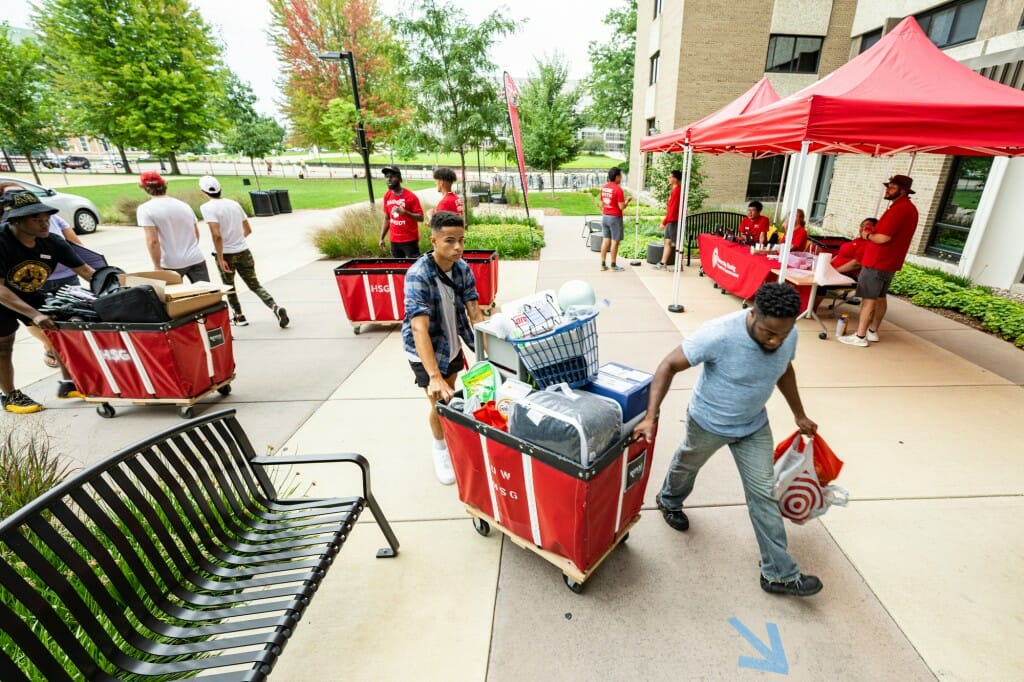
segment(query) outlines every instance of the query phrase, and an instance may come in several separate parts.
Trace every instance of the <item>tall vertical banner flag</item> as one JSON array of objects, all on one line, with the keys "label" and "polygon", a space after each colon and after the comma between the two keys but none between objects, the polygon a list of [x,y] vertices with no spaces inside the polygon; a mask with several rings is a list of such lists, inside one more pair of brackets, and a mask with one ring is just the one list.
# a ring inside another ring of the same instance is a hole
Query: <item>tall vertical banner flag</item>
[{"label": "tall vertical banner flag", "polygon": [[503,76],[505,93],[509,111],[509,116],[521,182],[523,200],[527,215],[529,219],[529,209],[527,195],[528,190],[518,110],[519,102],[519,94],[516,86],[508,73],[504,71]]}]

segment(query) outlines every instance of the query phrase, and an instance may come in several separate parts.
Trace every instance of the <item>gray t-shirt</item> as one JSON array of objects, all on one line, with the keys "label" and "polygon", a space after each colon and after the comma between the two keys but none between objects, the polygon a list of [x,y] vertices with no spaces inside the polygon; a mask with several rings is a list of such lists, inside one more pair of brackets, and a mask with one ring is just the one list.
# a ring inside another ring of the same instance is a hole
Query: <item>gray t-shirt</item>
[{"label": "gray t-shirt", "polygon": [[794,357],[798,336],[795,327],[775,352],[765,352],[750,336],[746,328],[747,310],[740,310],[706,323],[681,344],[682,350],[691,366],[703,364],[702,372],[694,388],[689,407],[689,414],[702,428],[720,435],[732,437],[746,436],[761,428],[768,421],[765,405],[778,381]]},{"label": "gray t-shirt", "polygon": [[[450,348],[449,360],[455,359],[461,351],[461,344],[458,332],[456,313],[456,298],[454,289],[443,282],[440,278],[436,278],[442,301],[441,310],[441,323]],[[450,276],[451,271],[444,273]]]}]

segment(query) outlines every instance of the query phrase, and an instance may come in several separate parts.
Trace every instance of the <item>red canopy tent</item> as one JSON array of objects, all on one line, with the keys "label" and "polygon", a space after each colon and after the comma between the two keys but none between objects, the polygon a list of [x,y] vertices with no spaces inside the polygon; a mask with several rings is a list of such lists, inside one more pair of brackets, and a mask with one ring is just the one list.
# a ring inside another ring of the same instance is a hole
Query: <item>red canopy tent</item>
[{"label": "red canopy tent", "polygon": [[689,143],[694,130],[701,130],[733,117],[752,112],[781,99],[766,76],[737,98],[720,109],[687,126],[641,139],[639,148],[641,152],[681,152]]},{"label": "red canopy tent", "polygon": [[695,149],[720,149],[734,153],[773,152],[780,153],[800,151],[806,141],[809,153],[857,153],[877,156],[911,152],[922,152],[951,155],[1016,156],[1024,153],[1024,92],[987,79],[947,56],[930,41],[913,17],[908,17],[868,50],[824,78],[798,92],[765,107],[717,121],[692,131],[690,139]]}]

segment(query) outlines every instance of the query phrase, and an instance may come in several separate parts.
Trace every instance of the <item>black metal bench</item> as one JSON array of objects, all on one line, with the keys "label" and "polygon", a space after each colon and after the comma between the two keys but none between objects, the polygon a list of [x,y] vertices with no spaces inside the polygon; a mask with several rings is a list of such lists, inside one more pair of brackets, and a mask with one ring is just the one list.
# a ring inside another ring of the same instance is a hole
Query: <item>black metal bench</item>
[{"label": "black metal bench", "polygon": [[[361,455],[257,456],[232,411],[227,409],[164,431],[74,475],[0,523],[0,680],[9,681],[119,680],[126,677],[176,679],[207,671],[204,680],[265,680],[364,507],[368,506],[389,546],[378,551],[377,557],[395,557],[400,545],[371,493],[368,463]],[[313,499],[278,494],[263,468],[268,466],[343,461],[362,469],[363,496]]]},{"label": "black metal bench", "polygon": [[685,241],[686,255],[686,266],[690,265],[692,252],[698,248],[698,234],[725,234],[729,232],[734,232],[738,229],[740,222],[745,216],[739,213],[720,211],[712,211],[687,215],[686,221]]}]

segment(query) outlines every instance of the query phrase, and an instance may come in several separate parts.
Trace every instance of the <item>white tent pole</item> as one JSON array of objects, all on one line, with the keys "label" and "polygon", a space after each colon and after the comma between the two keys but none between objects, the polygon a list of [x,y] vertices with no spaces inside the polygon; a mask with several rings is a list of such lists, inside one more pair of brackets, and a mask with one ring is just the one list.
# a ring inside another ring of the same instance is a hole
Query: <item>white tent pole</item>
[{"label": "white tent pole", "polygon": [[[791,247],[795,222],[795,210],[790,209],[788,217],[788,223],[783,246],[780,252],[780,271],[778,278],[780,282],[785,281],[788,259]],[[798,189],[802,187],[803,174],[809,149],[809,141],[804,140],[801,144],[801,148],[800,155],[798,159],[795,184]],[[786,202],[794,208],[797,202],[795,195],[791,202]]]},{"label": "white tent pole", "polygon": [[[633,199],[633,203],[635,204],[634,237],[634,253],[639,254],[639,199],[641,187],[639,176],[638,178],[638,182]],[[637,256],[629,262],[631,266],[640,266],[642,263],[641,259]]]},{"label": "white tent pole", "polygon": [[[875,209],[873,215],[877,218],[879,214],[882,200],[884,197],[885,190],[884,189],[879,193]],[[894,161],[894,156],[889,156],[887,167],[885,174],[886,181],[891,175],[892,168]]]},{"label": "white tent pole", "polygon": [[[776,205],[776,212],[781,207],[782,203],[784,188],[786,184],[786,175],[791,154],[787,153],[785,156],[783,169],[780,179],[779,190]],[[779,218],[778,213],[775,217],[778,222]]]},{"label": "white tent pole", "polygon": [[686,219],[688,212],[688,198],[690,186],[692,162],[692,148],[687,144],[684,148],[683,166],[685,166],[684,177],[681,193],[679,220],[677,227],[673,288],[673,302],[668,307],[668,311],[678,313],[686,311],[684,307],[679,301],[679,291],[682,254],[680,246],[685,237]]},{"label": "white tent pole", "polygon": [[909,177],[911,175],[917,152],[911,152],[910,159],[906,173]]}]

